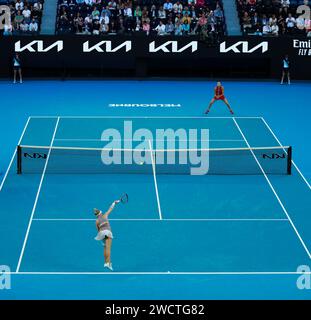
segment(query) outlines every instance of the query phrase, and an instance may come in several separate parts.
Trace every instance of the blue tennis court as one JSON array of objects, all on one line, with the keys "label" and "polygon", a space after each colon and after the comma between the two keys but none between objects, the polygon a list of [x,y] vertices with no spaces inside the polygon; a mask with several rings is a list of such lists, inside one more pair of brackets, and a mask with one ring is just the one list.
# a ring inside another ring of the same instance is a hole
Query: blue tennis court
[{"label": "blue tennis court", "polygon": [[[66,166],[53,173],[52,169],[57,155],[53,152],[58,148],[94,148],[102,146],[101,135],[106,128],[122,130],[125,121],[131,122],[134,129],[146,128],[153,133],[159,128],[209,129],[209,148],[216,149],[277,147],[283,155],[288,153],[264,117],[188,116],[40,116],[32,115],[27,119],[18,144],[22,146],[46,147],[46,155],[36,152],[22,154],[37,170],[32,173],[17,174],[17,153],[15,152],[1,185],[1,217],[6,229],[0,236],[7,249],[1,251],[1,262],[9,266],[18,291],[5,294],[20,297],[33,286],[37,289],[29,296],[38,297],[95,297],[105,298],[105,292],[109,287],[109,298],[143,298],[148,287],[147,297],[176,297],[191,298],[190,287],[195,293],[195,298],[202,297],[216,298],[227,296],[233,291],[237,298],[251,285],[253,298],[262,297],[270,286],[288,288],[280,296],[304,296],[295,287],[298,266],[310,264],[311,253],[310,185],[298,167],[292,162],[292,174],[270,174],[253,153],[249,161],[259,171],[252,174],[242,174],[246,163],[241,162],[240,174],[225,174],[194,176],[172,172],[168,174],[157,173],[156,165],[148,167],[145,172],[134,173],[116,172],[100,174],[95,172],[83,172],[83,165],[72,158],[71,168],[76,168],[72,173]],[[103,268],[102,246],[94,240],[95,232],[95,221],[92,211],[93,207],[108,208],[112,200],[118,198],[123,191],[128,193],[129,201],[126,205],[117,207],[110,218],[115,237],[112,254],[114,273]],[[24,217],[18,224],[11,223],[22,213]],[[239,158],[237,154],[234,166],[239,167]]]}]

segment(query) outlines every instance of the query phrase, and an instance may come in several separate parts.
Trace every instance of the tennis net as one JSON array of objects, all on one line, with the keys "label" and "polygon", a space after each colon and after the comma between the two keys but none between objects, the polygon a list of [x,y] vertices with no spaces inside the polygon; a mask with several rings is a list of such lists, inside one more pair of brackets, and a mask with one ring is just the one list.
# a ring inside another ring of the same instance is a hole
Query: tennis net
[{"label": "tennis net", "polygon": [[230,148],[208,149],[170,149],[166,150],[134,149],[115,149],[93,148],[61,147],[57,147],[20,145],[17,148],[17,171],[19,174],[24,173],[42,173],[45,169],[45,173],[64,174],[115,174],[119,173],[130,174],[151,174],[155,172],[158,174],[180,174],[243,175],[270,174],[291,174],[291,168],[292,148],[281,146],[253,148]]}]

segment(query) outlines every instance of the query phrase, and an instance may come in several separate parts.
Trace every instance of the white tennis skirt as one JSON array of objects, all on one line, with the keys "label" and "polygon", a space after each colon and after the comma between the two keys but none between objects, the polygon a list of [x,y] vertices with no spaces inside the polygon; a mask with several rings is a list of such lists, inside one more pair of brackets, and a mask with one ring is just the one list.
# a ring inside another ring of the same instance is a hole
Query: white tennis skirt
[{"label": "white tennis skirt", "polygon": [[99,231],[96,237],[95,236],[95,240],[100,241],[104,240],[105,238],[109,238],[113,239],[113,235],[111,231],[106,229],[106,230]]}]

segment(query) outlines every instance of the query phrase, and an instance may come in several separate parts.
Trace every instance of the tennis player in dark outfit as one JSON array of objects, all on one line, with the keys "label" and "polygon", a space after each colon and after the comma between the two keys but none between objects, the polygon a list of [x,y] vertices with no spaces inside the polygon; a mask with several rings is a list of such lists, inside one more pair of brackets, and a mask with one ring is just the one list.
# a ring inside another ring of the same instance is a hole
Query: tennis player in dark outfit
[{"label": "tennis player in dark outfit", "polygon": [[19,74],[20,83],[22,83],[22,78],[21,61],[18,53],[15,53],[13,58],[13,62],[14,78],[14,83],[16,83],[16,77],[18,71]]},{"label": "tennis player in dark outfit", "polygon": [[291,84],[290,77],[290,63],[288,55],[286,55],[283,60],[282,62],[283,66],[282,76],[281,83],[282,84],[284,83],[284,79],[286,75],[287,76],[288,84]]}]

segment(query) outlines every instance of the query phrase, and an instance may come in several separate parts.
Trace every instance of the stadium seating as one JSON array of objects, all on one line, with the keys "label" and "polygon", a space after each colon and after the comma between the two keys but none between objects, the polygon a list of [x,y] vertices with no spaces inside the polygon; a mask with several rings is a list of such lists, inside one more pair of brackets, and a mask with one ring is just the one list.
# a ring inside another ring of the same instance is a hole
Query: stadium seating
[{"label": "stadium seating", "polygon": [[311,23],[310,19],[304,19],[299,17],[300,14],[297,14],[297,9],[299,5],[309,5],[309,0],[237,0],[237,6],[240,19],[242,34],[272,36],[297,35],[306,35],[311,36]]},{"label": "stadium seating", "polygon": [[199,34],[203,37],[215,37],[225,34],[226,30],[224,14],[222,9],[221,2],[214,0],[181,0],[177,1],[163,0],[144,0],[128,1],[120,0],[117,2],[113,0],[104,1],[100,0],[59,0],[58,9],[58,15],[56,25],[57,34],[85,34],[92,35],[107,34],[112,35],[119,34],[130,35],[134,34],[149,35],[185,35]]},{"label": "stadium seating", "polygon": [[39,33],[40,29],[43,8],[44,0],[0,0],[0,5],[7,5],[10,9],[11,17],[9,23],[4,25],[4,29],[0,32],[4,35],[34,35]]}]

